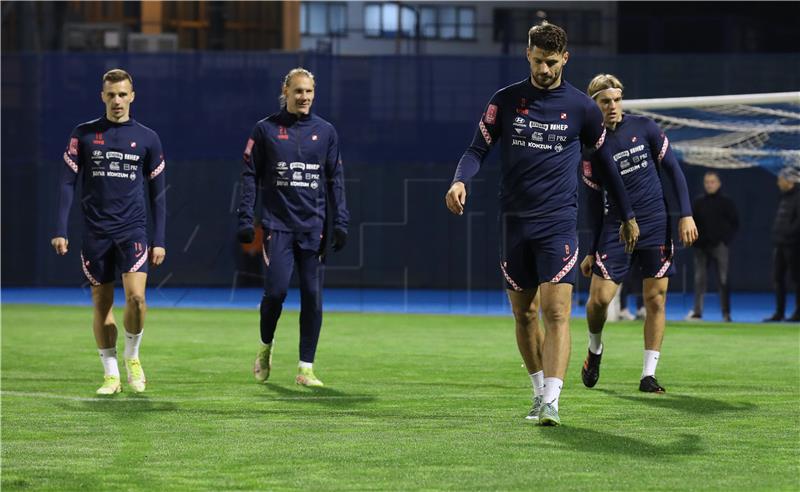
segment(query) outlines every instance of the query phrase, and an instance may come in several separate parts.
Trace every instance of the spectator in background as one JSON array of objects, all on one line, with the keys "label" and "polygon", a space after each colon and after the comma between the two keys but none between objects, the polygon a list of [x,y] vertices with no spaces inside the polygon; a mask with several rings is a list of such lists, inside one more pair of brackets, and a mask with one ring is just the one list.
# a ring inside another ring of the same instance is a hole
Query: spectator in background
[{"label": "spectator in background", "polygon": [[715,171],[707,171],[704,178],[705,193],[695,199],[692,207],[700,238],[694,243],[694,307],[687,315],[686,320],[701,320],[703,311],[703,298],[706,291],[709,259],[716,263],[717,282],[719,287],[720,301],[723,321],[731,322],[730,309],[730,296],[728,280],[729,245],[739,227],[738,215],[734,202],[720,191],[721,183],[719,176]]},{"label": "spectator in background", "polygon": [[797,185],[797,177],[791,175],[787,168],[780,173],[777,182],[781,195],[777,211],[772,228],[772,239],[774,247],[773,260],[773,270],[776,298],[776,309],[773,315],[764,321],[779,321],[784,320],[786,291],[786,273],[788,272],[795,284],[796,301],[794,313],[786,321],[800,321],[800,190]]}]

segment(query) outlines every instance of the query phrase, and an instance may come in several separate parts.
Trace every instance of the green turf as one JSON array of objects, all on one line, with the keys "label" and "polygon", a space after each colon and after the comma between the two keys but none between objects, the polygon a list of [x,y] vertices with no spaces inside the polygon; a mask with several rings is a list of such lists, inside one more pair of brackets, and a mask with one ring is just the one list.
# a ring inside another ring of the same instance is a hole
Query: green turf
[{"label": "green turf", "polygon": [[582,387],[579,374],[587,342],[582,319],[573,321],[573,354],[561,402],[562,428],[541,428],[523,420],[530,403],[529,379],[520,365],[510,318],[327,313],[315,370],[327,386],[315,392],[293,385],[297,353],[297,312],[285,312],[278,330],[273,372],[268,385],[255,384],[251,371],[257,340],[257,311],[151,309],[147,321],[141,359],[149,380],[146,397],[125,392],[107,401],[93,397],[103,375],[91,334],[89,308],[2,306],[2,489],[105,490],[319,490],[323,489],[640,490],[687,489],[746,490],[796,490],[800,485],[800,330],[797,325],[693,324],[675,323],[669,326],[658,373],[667,395],[644,395],[637,391],[641,365],[641,325],[618,322],[607,327],[601,380],[592,391]]}]

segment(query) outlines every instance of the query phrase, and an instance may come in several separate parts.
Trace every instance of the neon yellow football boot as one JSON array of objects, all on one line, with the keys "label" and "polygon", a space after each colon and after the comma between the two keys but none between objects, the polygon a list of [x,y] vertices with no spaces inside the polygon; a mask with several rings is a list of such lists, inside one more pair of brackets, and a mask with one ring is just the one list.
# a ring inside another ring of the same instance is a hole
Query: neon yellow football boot
[{"label": "neon yellow football boot", "polygon": [[274,340],[273,343],[267,344],[262,343],[256,357],[253,370],[254,376],[257,382],[262,383],[266,382],[270,375],[272,360],[272,349],[274,344]]},{"label": "neon yellow football boot", "polygon": [[136,359],[125,359],[125,365],[128,377],[128,383],[132,390],[137,393],[145,392],[146,378],[139,359]]},{"label": "neon yellow football boot", "polygon": [[96,394],[103,396],[108,396],[116,394],[121,392],[122,390],[119,376],[112,376],[106,375],[104,378],[104,382],[102,386],[96,390]]},{"label": "neon yellow football boot", "polygon": [[321,387],[325,384],[317,378],[314,374],[312,368],[303,368],[298,368],[298,373],[295,380],[296,384],[309,387]]}]

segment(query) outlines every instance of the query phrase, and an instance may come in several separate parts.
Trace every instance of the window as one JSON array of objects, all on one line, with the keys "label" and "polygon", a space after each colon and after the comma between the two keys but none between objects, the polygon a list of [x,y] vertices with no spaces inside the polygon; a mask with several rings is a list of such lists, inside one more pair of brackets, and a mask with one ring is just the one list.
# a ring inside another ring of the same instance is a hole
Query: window
[{"label": "window", "polygon": [[385,37],[392,38],[396,37],[398,32],[404,37],[414,37],[418,34],[421,38],[428,39],[457,40],[474,40],[476,36],[476,13],[474,7],[443,6],[423,5],[416,8],[395,3],[370,3],[365,6],[364,17],[365,35],[372,37]]},{"label": "window", "polygon": [[437,38],[437,9],[434,7],[420,7],[420,33],[422,38]]},{"label": "window", "polygon": [[347,32],[346,13],[347,6],[345,3],[311,2],[302,2],[300,10],[300,31],[301,35],[321,36],[344,36]]},{"label": "window", "polygon": [[402,5],[395,3],[384,3],[380,4],[370,3],[365,5],[364,16],[364,31],[366,36],[371,37],[379,37],[396,38],[399,32],[402,37],[414,37],[416,32],[417,13],[413,7]]}]

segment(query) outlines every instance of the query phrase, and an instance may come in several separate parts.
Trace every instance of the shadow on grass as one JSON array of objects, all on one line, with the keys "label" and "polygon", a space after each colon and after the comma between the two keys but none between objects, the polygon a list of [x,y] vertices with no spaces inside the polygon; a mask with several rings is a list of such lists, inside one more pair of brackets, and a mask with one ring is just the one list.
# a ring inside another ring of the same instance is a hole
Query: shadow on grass
[{"label": "shadow on grass", "polygon": [[151,401],[146,395],[133,394],[131,395],[121,395],[104,399],[89,399],[72,403],[66,402],[59,402],[57,405],[66,410],[73,411],[77,410],[108,413],[131,414],[144,414],[164,412],[174,412],[179,408],[174,402],[164,401]]},{"label": "shadow on grass", "polygon": [[624,400],[644,404],[655,407],[672,409],[689,413],[696,413],[705,415],[725,412],[738,411],[751,411],[759,407],[752,403],[743,403],[735,405],[724,401],[706,398],[670,393],[660,394],[643,394],[635,395],[619,393],[615,391],[606,389],[596,390],[610,396]]},{"label": "shadow on grass", "polygon": [[376,399],[374,395],[353,395],[328,387],[319,387],[315,388],[303,387],[298,386],[298,389],[292,389],[272,383],[265,383],[263,386],[269,391],[263,394],[266,398],[279,399],[291,402],[312,403],[317,403],[328,406],[337,407],[342,407],[353,406],[357,404],[372,402]]},{"label": "shadow on grass", "polygon": [[673,456],[687,456],[699,454],[704,450],[699,436],[688,434],[681,434],[676,441],[666,444],[655,444],[633,438],[582,428],[567,425],[558,427],[537,427],[539,437],[552,443],[557,447],[566,448],[577,451],[589,453],[598,453],[620,455],[627,455],[635,457],[654,457],[665,458]]}]

